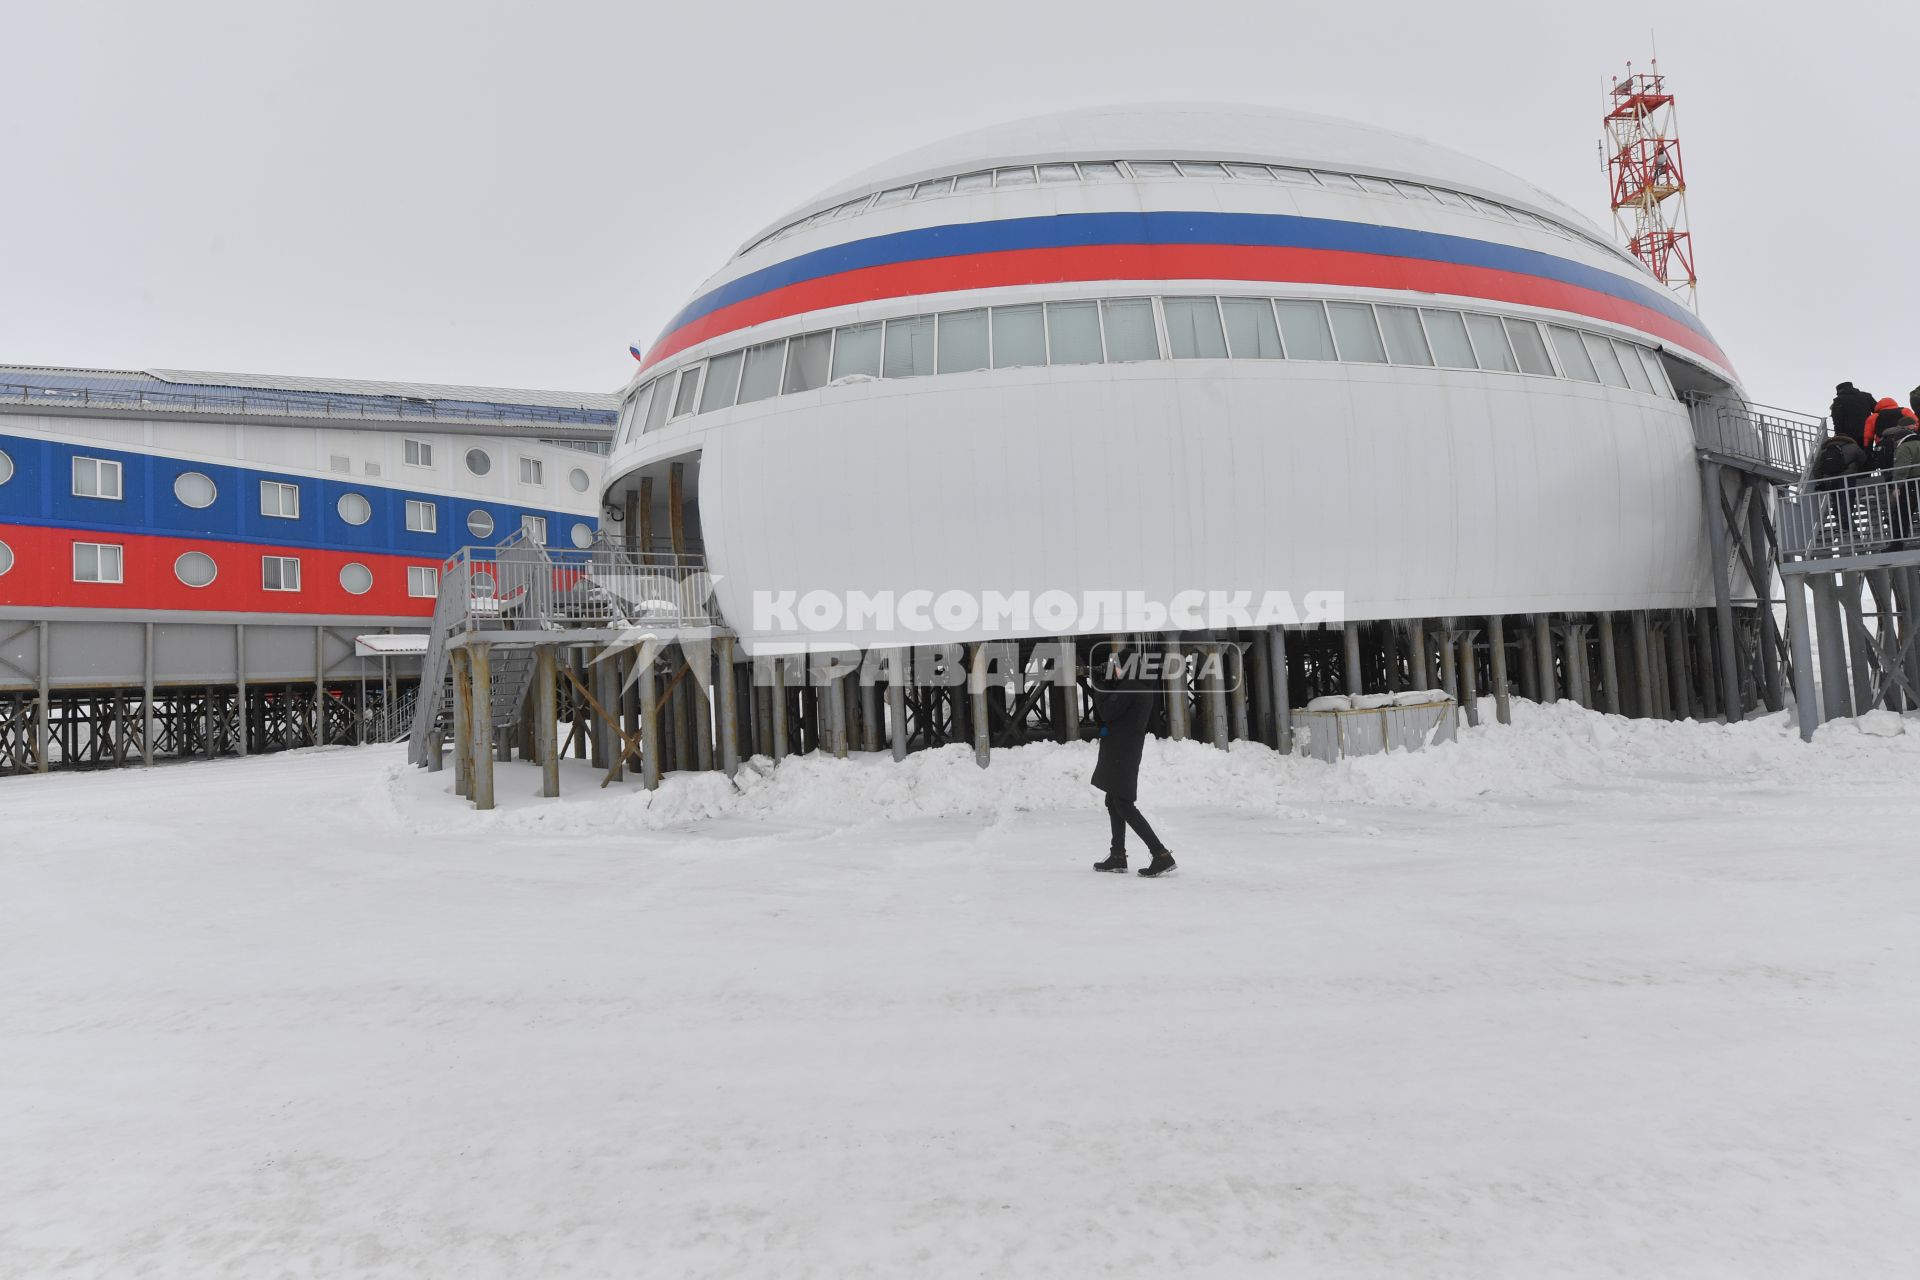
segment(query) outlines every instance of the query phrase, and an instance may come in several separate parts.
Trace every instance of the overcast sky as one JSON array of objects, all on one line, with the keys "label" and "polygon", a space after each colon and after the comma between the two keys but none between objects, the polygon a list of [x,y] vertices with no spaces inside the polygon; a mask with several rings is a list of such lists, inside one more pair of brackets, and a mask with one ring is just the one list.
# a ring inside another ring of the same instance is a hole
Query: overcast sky
[{"label": "overcast sky", "polygon": [[1896,4],[1682,4],[1205,2],[746,3],[154,3],[0,0],[6,51],[0,67],[0,363],[213,369],[608,391],[628,377],[627,342],[643,345],[748,234],[838,177],[940,136],[1018,116],[1104,102],[1205,99],[1307,108],[1419,134],[1516,171],[1605,223],[1605,183],[1596,150],[1604,84],[1630,60],[1643,64],[1655,22],[1662,65],[1679,97],[1705,316],[1758,400],[1821,412],[1840,378],[1902,397],[1920,381],[1920,72],[1920,16]]}]

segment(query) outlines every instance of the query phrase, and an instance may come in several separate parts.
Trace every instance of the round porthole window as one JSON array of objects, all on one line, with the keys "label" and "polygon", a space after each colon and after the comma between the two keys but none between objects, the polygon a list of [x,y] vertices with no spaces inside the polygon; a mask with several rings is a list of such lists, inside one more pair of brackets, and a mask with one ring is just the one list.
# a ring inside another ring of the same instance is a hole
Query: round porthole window
[{"label": "round porthole window", "polygon": [[586,493],[591,483],[589,475],[582,469],[575,468],[570,471],[569,482],[572,488],[577,492]]},{"label": "round porthole window", "polygon": [[373,584],[373,573],[366,565],[355,562],[350,562],[342,566],[339,576],[341,586],[348,592],[355,595],[362,595],[369,591]]},{"label": "round porthole window", "polygon": [[13,462],[4,450],[0,450],[0,485],[7,483],[11,478],[14,472]]},{"label": "round porthole window", "polygon": [[14,558],[10,548],[4,542],[0,542],[0,575],[6,574],[13,566]]},{"label": "round porthole window", "polygon": [[370,500],[358,493],[350,492],[342,495],[337,502],[337,510],[340,517],[345,523],[355,526],[365,525],[369,521],[371,514]]},{"label": "round porthole window", "polygon": [[213,582],[217,574],[217,566],[210,556],[201,552],[189,552],[177,557],[174,568],[177,578],[185,585],[196,588],[205,587]]},{"label": "round porthole window", "polygon": [[484,449],[475,448],[467,451],[465,458],[466,466],[471,473],[477,476],[483,476],[489,474],[491,467],[491,457]]},{"label": "round porthole window", "polygon": [[586,549],[591,545],[593,538],[593,531],[588,525],[582,522],[572,524],[571,537],[574,547],[581,549]]},{"label": "round porthole window", "polygon": [[473,536],[479,538],[486,538],[492,535],[495,525],[492,516],[486,511],[482,509],[475,509],[469,515],[466,523],[469,533]]},{"label": "round porthole window", "polygon": [[189,508],[202,509],[211,506],[217,496],[217,487],[212,479],[203,473],[188,471],[176,477],[173,487],[176,498]]}]

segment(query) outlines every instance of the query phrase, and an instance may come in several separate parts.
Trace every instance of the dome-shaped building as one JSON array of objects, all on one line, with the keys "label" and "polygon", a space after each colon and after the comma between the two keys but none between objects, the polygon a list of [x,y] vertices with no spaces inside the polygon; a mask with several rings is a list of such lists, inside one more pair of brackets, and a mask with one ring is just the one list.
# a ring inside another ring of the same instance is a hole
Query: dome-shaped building
[{"label": "dome-shaped building", "polygon": [[[757,232],[665,327],[630,385],[603,492],[635,540],[704,548],[721,610],[748,650],[796,639],[858,647],[1008,635],[1009,627],[946,625],[937,635],[820,616],[802,637],[756,602],[756,593],[1133,592],[1164,603],[1182,592],[1341,592],[1348,619],[1403,619],[1695,607],[1708,588],[1701,492],[1684,392],[1733,389],[1732,366],[1700,321],[1593,225],[1522,178],[1439,145],[1360,124],[1269,108],[1160,104],[1075,111],[974,131],[907,154],[840,182]],[[1121,629],[1033,617],[1011,629],[1029,635]]]}]

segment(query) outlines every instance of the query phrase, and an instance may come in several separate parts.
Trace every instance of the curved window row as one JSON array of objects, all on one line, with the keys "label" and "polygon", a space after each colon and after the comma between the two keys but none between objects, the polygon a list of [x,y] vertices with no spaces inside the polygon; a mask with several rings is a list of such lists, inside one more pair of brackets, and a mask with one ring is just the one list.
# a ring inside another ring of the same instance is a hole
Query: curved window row
[{"label": "curved window row", "polygon": [[1475,212],[1501,221],[1536,227],[1560,236],[1594,245],[1639,268],[1642,264],[1618,246],[1593,234],[1522,209],[1444,187],[1368,175],[1253,163],[1161,160],[1119,161],[1105,160],[1003,167],[938,178],[882,190],[788,223],[746,245],[736,257],[810,227],[856,216],[870,210],[948,196],[1036,186],[1135,180],[1234,180],[1328,189],[1349,194],[1370,194],[1438,204],[1461,211]]},{"label": "curved window row", "polygon": [[654,378],[631,397],[622,413],[621,443],[683,417],[846,381],[920,376],[1003,368],[1190,359],[1281,359],[1470,369],[1585,381],[1666,398],[1675,397],[1658,355],[1648,348],[1591,332],[1517,317],[1397,304],[1226,296],[1178,296],[1017,304],[867,322],[780,339],[708,358]]}]

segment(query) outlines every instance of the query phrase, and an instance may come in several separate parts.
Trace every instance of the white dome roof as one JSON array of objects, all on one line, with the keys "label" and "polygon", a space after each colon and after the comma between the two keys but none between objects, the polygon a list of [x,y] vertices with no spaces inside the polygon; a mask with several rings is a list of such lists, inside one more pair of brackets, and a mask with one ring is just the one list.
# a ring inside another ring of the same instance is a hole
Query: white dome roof
[{"label": "white dome roof", "polygon": [[1061,159],[1188,159],[1262,162],[1409,179],[1482,195],[1594,231],[1599,228],[1566,204],[1508,171],[1427,140],[1358,122],[1281,108],[1236,104],[1166,102],[1093,107],[1033,117],[966,132],[905,153],[846,178],[771,225],[776,226],[874,190],[911,181],[989,167]]}]

